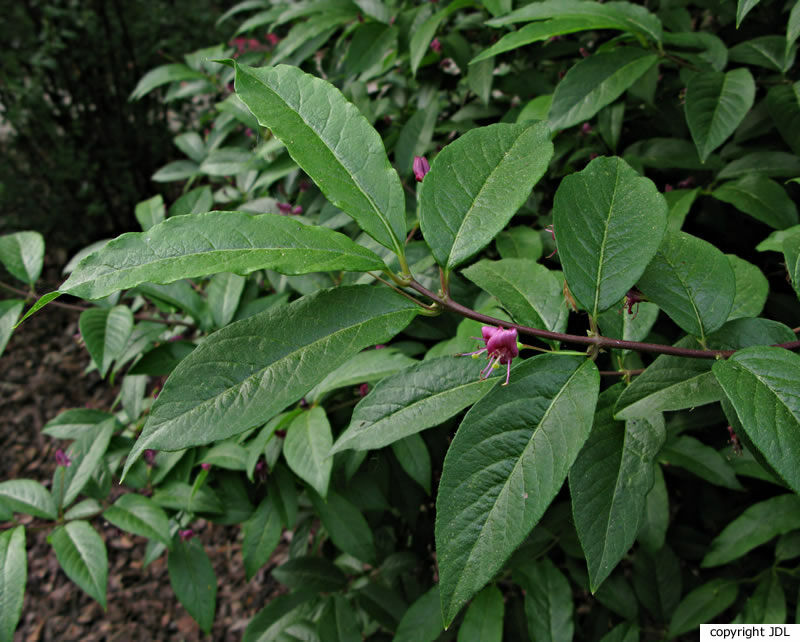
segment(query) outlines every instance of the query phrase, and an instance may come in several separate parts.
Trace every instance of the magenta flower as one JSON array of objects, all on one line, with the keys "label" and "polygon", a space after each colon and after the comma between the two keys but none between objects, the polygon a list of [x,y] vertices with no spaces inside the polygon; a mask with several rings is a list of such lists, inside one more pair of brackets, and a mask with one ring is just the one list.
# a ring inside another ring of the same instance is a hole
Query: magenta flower
[{"label": "magenta flower", "polygon": [[178,533],[182,541],[186,541],[190,539],[194,536],[194,531],[191,529],[183,529],[178,531]]},{"label": "magenta flower", "polygon": [[417,182],[421,182],[425,176],[430,170],[430,166],[429,163],[425,157],[415,156],[413,162],[413,172],[417,181]]},{"label": "magenta flower", "polygon": [[157,451],[152,449],[146,449],[143,453],[143,458],[145,461],[146,465],[150,467],[154,466],[156,457]]},{"label": "magenta flower", "polygon": [[55,458],[57,466],[69,467],[72,463],[69,457],[66,452],[61,449],[57,449],[55,454]]},{"label": "magenta flower", "polygon": [[362,383],[359,387],[359,396],[363,398],[364,397],[368,394],[369,390],[369,384],[367,383]]},{"label": "magenta flower", "polygon": [[431,50],[432,50],[437,53],[440,53],[442,49],[442,46],[440,42],[437,38],[435,38],[431,41],[430,46]]},{"label": "magenta flower", "polygon": [[206,462],[204,462],[200,464],[200,465],[202,469],[207,471],[211,469],[211,464]]},{"label": "magenta flower", "polygon": [[510,366],[514,357],[518,356],[519,352],[517,344],[517,330],[513,328],[507,329],[488,326],[481,327],[482,338],[475,338],[485,343],[485,347],[474,352],[466,353],[459,356],[472,356],[477,359],[481,354],[487,353],[489,363],[481,372],[480,378],[485,379],[490,375],[492,370],[496,369],[505,364],[507,368],[506,380],[503,385],[508,385],[510,376]]},{"label": "magenta flower", "polygon": [[289,203],[282,202],[278,202],[276,205],[279,211],[284,214],[290,214],[292,210],[292,205]]}]

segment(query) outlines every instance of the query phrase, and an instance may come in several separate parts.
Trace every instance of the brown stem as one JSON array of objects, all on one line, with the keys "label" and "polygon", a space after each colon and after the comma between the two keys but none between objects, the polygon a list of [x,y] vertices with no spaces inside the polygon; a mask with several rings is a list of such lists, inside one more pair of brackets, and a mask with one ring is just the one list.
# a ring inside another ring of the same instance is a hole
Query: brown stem
[{"label": "brown stem", "polygon": [[[621,349],[691,358],[715,359],[728,357],[734,354],[736,350],[706,350],[683,348],[658,344],[622,340],[599,336],[587,336],[573,335],[532,328],[518,324],[508,322],[482,314],[464,306],[450,299],[443,299],[417,282],[412,280],[409,287],[438,303],[442,306],[468,318],[487,324],[517,329],[519,333],[541,338],[576,344],[595,346],[599,349]],[[800,348],[800,341],[794,341],[774,345],[790,350]]]}]

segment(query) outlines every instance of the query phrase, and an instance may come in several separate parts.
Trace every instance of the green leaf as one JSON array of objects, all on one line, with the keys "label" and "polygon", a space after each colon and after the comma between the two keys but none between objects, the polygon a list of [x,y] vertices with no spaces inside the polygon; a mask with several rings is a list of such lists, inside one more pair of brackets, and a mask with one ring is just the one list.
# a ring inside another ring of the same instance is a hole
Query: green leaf
[{"label": "green leaf", "polygon": [[784,624],[786,620],[786,603],[785,596],[780,579],[774,569],[762,577],[752,595],[748,600],[742,613],[742,619],[749,624]]},{"label": "green leaf", "polygon": [[365,450],[378,449],[430,427],[436,426],[477,401],[497,383],[497,378],[479,380],[479,367],[471,359],[455,359],[451,357],[443,357],[423,362],[381,381],[354,409],[350,424],[337,440],[332,450],[332,454],[348,449]]},{"label": "green leaf", "polygon": [[439,586],[435,585],[422,595],[410,606],[401,619],[392,642],[433,642],[438,639],[443,630],[440,607]]},{"label": "green leaf", "polygon": [[44,239],[40,233],[33,231],[24,231],[0,236],[0,261],[11,275],[22,281],[31,285],[37,281],[40,275],[43,263],[45,246]]},{"label": "green leaf", "polygon": [[135,208],[135,217],[145,232],[165,219],[166,211],[162,196],[159,194],[147,200],[139,202]]},{"label": "green leaf", "polygon": [[372,530],[360,511],[352,504],[333,490],[329,490],[326,501],[313,491],[309,491],[309,495],[316,512],[334,544],[341,550],[366,563],[374,564],[376,560],[375,544],[373,539]]},{"label": "green leaf", "polygon": [[625,621],[615,627],[600,639],[600,642],[639,642],[640,638],[640,632],[639,625],[635,622]]},{"label": "green leaf", "polygon": [[0,499],[7,508],[14,512],[19,512],[41,518],[55,520],[57,516],[57,509],[52,496],[48,490],[37,481],[26,479],[17,479],[0,482]]},{"label": "green leaf", "polygon": [[796,155],[800,155],[800,97],[800,81],[791,85],[775,85],[767,92],[766,103],[771,118],[784,140]]},{"label": "green leaf", "polygon": [[729,61],[760,66],[769,70],[784,73],[788,71],[794,63],[797,48],[791,47],[786,47],[786,41],[784,37],[775,35],[768,35],[755,38],[738,44],[729,50]]},{"label": "green leaf", "polygon": [[79,321],[80,332],[88,350],[102,377],[106,375],[112,363],[124,350],[133,329],[134,319],[130,308],[124,305],[119,305],[112,308],[94,308],[88,309],[81,313]]},{"label": "green leaf", "polygon": [[725,255],[710,243],[681,231],[667,233],[660,247],[636,284],[649,300],[655,303],[675,321],[683,330],[704,340],[705,336],[723,325],[731,310],[735,296],[735,276]]},{"label": "green leaf", "polygon": [[14,329],[20,325],[28,318],[36,312],[61,295],[62,292],[54,291],[41,296],[22,317],[14,326]]},{"label": "green leaf", "polygon": [[292,589],[303,589],[318,592],[334,592],[344,587],[347,582],[345,575],[335,564],[325,558],[310,556],[301,556],[289,560],[272,570],[272,576],[279,582]]},{"label": "green leaf", "polygon": [[530,123],[514,124],[499,123],[471,130],[443,149],[436,157],[422,184],[419,197],[420,228],[438,263],[449,272],[488,244],[504,227],[528,197],[532,188],[544,174],[553,153],[549,130],[544,123]]},{"label": "green leaf", "polygon": [[532,639],[553,642],[573,639],[574,630],[572,593],[568,580],[547,557],[514,570],[514,578],[525,591],[525,610],[529,633]]},{"label": "green leaf", "polygon": [[495,239],[496,248],[502,259],[509,259],[514,258],[523,259],[527,259],[535,261],[539,259],[543,252],[542,240],[539,232],[528,227],[524,226],[517,226],[500,232]]},{"label": "green leaf", "polygon": [[74,505],[64,513],[64,518],[69,521],[80,519],[87,519],[95,516],[102,512],[102,507],[96,499],[88,498]]},{"label": "green leaf", "polygon": [[740,516],[726,526],[723,530],[711,543],[710,549],[700,564],[704,568],[719,566],[740,558],[751,550],[769,541],[777,536],[800,528],[800,497],[793,494],[784,494],[749,506]]},{"label": "green leaf", "polygon": [[781,348],[759,346],[741,350],[727,360],[714,363],[713,372],[731,403],[748,437],[773,468],[796,492],[800,492],[800,471],[796,464],[800,455],[800,399],[796,393],[800,388],[800,356]]},{"label": "green leaf", "polygon": [[554,18],[579,18],[589,22],[603,20],[616,23],[614,28],[643,36],[659,43],[662,37],[662,22],[653,14],[643,7],[627,2],[618,2],[602,4],[593,1],[575,0],[547,0],[543,2],[531,3],[501,17],[488,21],[489,26],[499,26],[521,22]]},{"label": "green leaf", "polygon": [[792,177],[800,175],[800,158],[793,154],[779,151],[770,151],[768,152],[755,152],[747,154],[727,164],[717,175],[718,180],[739,178],[752,174],[757,174],[769,177]]},{"label": "green leaf", "polygon": [[236,72],[235,83],[237,93],[263,126],[269,128],[286,146],[293,159],[314,180],[331,203],[354,218],[361,228],[381,244],[402,256],[406,228],[404,197],[398,175],[389,163],[381,138],[357,109],[332,85],[297,68],[285,66],[253,68],[234,63]]},{"label": "green leaf", "polygon": [[320,640],[335,642],[362,642],[361,627],[357,618],[355,610],[341,594],[334,594],[328,602],[325,609],[317,623]]},{"label": "green leaf", "polygon": [[666,228],[667,212],[666,202],[652,181],[641,176],[619,157],[601,157],[590,162],[585,169],[564,178],[555,195],[553,207],[554,227],[561,264],[571,292],[593,317],[618,303],[639,278],[658,249]]},{"label": "green leaf", "polygon": [[58,527],[47,537],[54,550],[59,563],[67,576],[91,597],[100,603],[104,610],[106,609],[106,596],[108,569],[107,553],[104,541],[88,522],[79,520]]},{"label": "green leaf", "polygon": [[788,57],[790,51],[795,42],[800,36],[800,5],[796,1],[791,11],[787,23],[785,54]]},{"label": "green leaf", "polygon": [[681,594],[681,568],[678,558],[667,544],[657,551],[651,554],[640,548],[636,553],[633,568],[633,582],[635,591],[640,602],[658,621],[667,623],[679,602]]},{"label": "green leaf", "polygon": [[727,320],[751,317],[757,317],[761,314],[769,293],[769,284],[766,278],[758,267],[732,254],[728,254],[727,257],[734,272],[736,287],[736,294]]},{"label": "green leaf", "polygon": [[25,534],[25,529],[22,525],[0,532],[0,642],[13,642],[14,632],[20,619],[27,577],[27,564]]},{"label": "green leaf", "polygon": [[734,490],[744,490],[737,479],[733,468],[729,461],[722,454],[691,436],[681,435],[669,442],[659,454],[659,460],[668,465],[680,467],[713,484]]},{"label": "green leaf", "polygon": [[671,619],[667,636],[672,638],[698,628],[700,624],[711,622],[734,602],[738,594],[738,585],[733,581],[717,578],[703,584],[686,595],[678,605]]},{"label": "green leaf", "polygon": [[424,56],[428,52],[429,46],[439,26],[443,20],[453,13],[465,7],[473,4],[472,0],[453,0],[451,3],[428,18],[413,31],[409,42],[410,64],[412,75],[416,75],[416,73]]},{"label": "green leaf", "polygon": [[117,427],[116,419],[111,418],[97,425],[96,430],[88,431],[81,436],[68,450],[68,454],[71,458],[72,462],[64,477],[64,494],[59,505],[64,506],[70,505],[84,488],[101,464],[112,436]]},{"label": "green leaf", "polygon": [[194,70],[182,63],[174,63],[157,67],[151,70],[141,78],[128,99],[133,101],[139,100],[154,89],[165,84],[206,78],[205,74]]},{"label": "green leaf", "polygon": [[502,593],[493,583],[485,588],[475,596],[468,608],[458,632],[457,642],[502,642],[504,611],[504,603]]},{"label": "green leaf", "polygon": [[288,217],[272,214],[251,215],[243,212],[214,212],[170,218],[145,232],[124,234],[83,260],[58,291],[93,300],[147,282],[166,284],[186,278],[197,277],[219,272],[234,272],[244,274],[261,269],[270,269],[287,274],[302,274],[310,272],[337,270],[367,271],[384,269],[383,263],[377,255],[358,245],[342,234],[322,227],[304,225]]},{"label": "green leaf", "polygon": [[685,104],[686,119],[700,158],[704,162],[713,150],[720,146],[736,129],[753,105],[755,94],[755,82],[749,70],[745,68],[739,68],[726,73],[718,72],[704,72],[693,75],[687,84]]},{"label": "green leaf", "polygon": [[391,443],[392,450],[404,471],[430,495],[431,491],[431,459],[425,442],[417,433]]},{"label": "green leaf", "polygon": [[207,291],[208,303],[214,322],[218,327],[222,327],[230,323],[233,318],[244,290],[246,278],[229,272],[215,274],[210,280]]},{"label": "green leaf", "polygon": [[329,455],[333,442],[331,430],[324,408],[316,406],[294,418],[288,427],[283,447],[284,458],[292,471],[309,484],[324,498],[327,494],[332,468],[333,460]]},{"label": "green leaf", "polygon": [[783,251],[787,272],[796,293],[800,296],[800,232],[796,231],[784,238],[783,245]]},{"label": "green leaf", "polygon": [[157,504],[165,508],[193,513],[224,513],[224,507],[214,492],[206,486],[195,489],[187,483],[177,481],[173,481],[159,487],[154,493],[152,499]]},{"label": "green leaf", "polygon": [[0,357],[2,355],[18,319],[24,307],[24,301],[17,299],[7,299],[0,301]]},{"label": "green leaf", "polygon": [[173,547],[168,556],[168,570],[171,585],[176,597],[205,633],[209,634],[214,621],[216,603],[217,581],[215,573],[207,553],[197,538],[192,538],[185,542],[177,535],[173,543]]},{"label": "green leaf", "polygon": [[669,499],[663,473],[660,466],[654,466],[654,483],[647,495],[645,507],[637,538],[642,547],[650,553],[657,551],[663,547],[669,522]]},{"label": "green leaf", "polygon": [[496,297],[517,323],[536,328],[553,331],[563,332],[566,327],[568,312],[567,304],[564,300],[562,284],[550,270],[530,259],[504,259],[496,262],[484,259],[463,270],[462,274],[486,291]]},{"label": "green leaf", "polygon": [[400,133],[394,152],[395,163],[400,173],[408,177],[412,172],[414,156],[424,156],[430,145],[439,112],[438,104],[434,103],[417,111],[406,121]]},{"label": "green leaf", "polygon": [[268,562],[279,542],[282,531],[280,514],[272,497],[270,496],[264,498],[251,516],[242,526],[243,535],[242,552],[246,573],[248,581],[253,578],[260,568]]},{"label": "green leaf", "polygon": [[[638,141],[630,145],[625,149],[624,158],[635,165],[639,164],[661,170],[672,168],[690,170],[700,170],[717,169],[722,165],[718,155],[712,154],[705,163],[701,162],[697,149],[693,143],[686,139],[666,138],[657,137]],[[687,190],[675,190],[686,194]],[[672,192],[672,197],[678,196]]]},{"label": "green leaf", "polygon": [[387,341],[406,326],[416,314],[417,306],[390,290],[367,286],[337,287],[305,297],[285,306],[277,306],[257,315],[234,323],[214,333],[173,371],[152,409],[149,418],[126,463],[123,475],[144,449],[175,450],[230,437],[262,423],[291,403],[298,400],[327,374],[365,347]]},{"label": "green leaf", "polygon": [[192,190],[179,197],[169,208],[169,216],[173,217],[191,214],[198,214],[212,210],[214,203],[213,196],[209,186],[203,186],[203,187]]},{"label": "green leaf", "polygon": [[782,230],[778,230],[774,231],[765,239],[756,246],[756,250],[760,252],[768,251],[783,252],[783,242],[789,236],[800,230],[800,225],[796,225]]},{"label": "green leaf", "polygon": [[132,493],[128,493],[123,495],[111,506],[104,511],[103,517],[111,523],[125,531],[161,542],[168,548],[172,548],[172,540],[170,533],[169,521],[165,512],[150,499],[144,496]]},{"label": "green leaf", "polygon": [[194,177],[199,171],[199,165],[191,161],[181,160],[169,163],[162,167],[151,176],[151,180],[158,182],[171,182],[182,181]]},{"label": "green leaf", "polygon": [[631,47],[621,47],[613,50],[597,53],[576,63],[567,73],[556,88],[549,114],[549,126],[554,131],[567,128],[591,119],[604,107],[612,103],[630,87],[657,62],[658,57],[642,49]]},{"label": "green leaf", "polygon": [[710,194],[716,199],[729,203],[741,211],[759,220],[776,229],[782,229],[798,224],[797,208],[784,189],[779,183],[758,174],[751,174],[735,181],[724,183]]},{"label": "green leaf", "polygon": [[310,614],[307,608],[307,602],[316,596],[314,592],[301,590],[285,595],[281,595],[270,600],[267,606],[261,610],[251,619],[246,628],[243,638],[243,642],[270,642],[278,640],[285,629],[298,620]]},{"label": "green leaf", "polygon": [[223,148],[225,147],[212,150],[200,165],[198,172],[212,176],[227,176],[239,174],[255,167],[254,156],[250,150],[238,148]]},{"label": "green leaf", "polygon": [[631,419],[623,423],[613,419],[613,406],[618,390],[612,393],[600,395],[592,431],[570,470],[569,482],[575,526],[587,561],[591,592],[595,592],[632,546],[639,529],[647,494],[653,484],[654,459],[663,445],[666,435],[663,418],[659,413],[646,418]]},{"label": "green leaf", "polygon": [[[738,0],[737,3],[736,24],[736,28],[738,29],[742,21],[747,14],[757,5],[760,0]],[[711,617],[709,619],[705,621],[710,621]]]},{"label": "green leaf", "polygon": [[77,440],[87,431],[94,432],[96,425],[107,419],[112,418],[112,414],[100,410],[84,408],[75,408],[63,412],[45,424],[42,432],[54,438],[59,439]]},{"label": "green leaf", "polygon": [[437,497],[436,540],[444,621],[449,626],[463,605],[490,580],[517,546],[525,539],[559,490],[573,462],[589,434],[599,386],[598,372],[591,361],[566,356],[542,355],[525,361],[516,368],[510,385],[496,387],[467,413],[447,453]]}]

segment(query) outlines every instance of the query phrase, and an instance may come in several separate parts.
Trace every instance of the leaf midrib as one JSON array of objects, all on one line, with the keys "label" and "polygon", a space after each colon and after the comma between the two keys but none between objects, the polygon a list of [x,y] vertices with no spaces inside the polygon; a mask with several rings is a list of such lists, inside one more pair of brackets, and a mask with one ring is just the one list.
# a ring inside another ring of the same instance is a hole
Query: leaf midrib
[{"label": "leaf midrib", "polygon": [[592,317],[596,318],[598,313],[601,283],[604,265],[604,256],[607,243],[609,227],[613,213],[620,177],[620,163],[616,162],[616,167],[615,182],[611,197],[611,201],[609,205],[604,228],[602,241],[600,247],[600,254],[598,258],[598,269],[595,284],[595,293]]}]

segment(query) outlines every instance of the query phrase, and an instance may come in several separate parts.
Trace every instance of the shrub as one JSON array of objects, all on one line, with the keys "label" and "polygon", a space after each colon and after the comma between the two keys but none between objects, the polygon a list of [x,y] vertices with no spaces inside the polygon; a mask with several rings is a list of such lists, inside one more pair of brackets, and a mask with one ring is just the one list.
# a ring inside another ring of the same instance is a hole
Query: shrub
[{"label": "shrub", "polygon": [[[88,520],[96,515],[149,540],[148,561],[166,552],[175,594],[205,632],[213,625],[216,579],[191,525],[200,516],[222,524],[242,523],[242,553],[249,578],[267,564],[284,528],[293,531],[289,560],[272,572],[291,592],[272,601],[249,623],[244,639],[456,639],[571,639],[637,639],[644,630],[675,638],[707,621],[784,622],[797,594],[800,386],[797,332],[800,237],[796,206],[798,87],[792,75],[800,8],[785,16],[779,3],[663,3],[657,11],[625,2],[537,2],[512,10],[509,2],[462,3],[444,6],[339,2],[292,6],[243,2],[222,18],[243,20],[230,42],[148,72],[133,93],[135,99],[158,89],[209,107],[173,142],[188,157],[159,169],[155,181],[183,183],[184,194],[168,206],[158,194],[135,207],[142,230],[87,250],[58,291],[41,297],[28,314],[63,294],[93,302],[80,316],[81,333],[100,375],[122,378],[122,410],[107,413],[70,410],[49,422],[44,432],[71,441],[50,491],[33,479],[0,482],[0,505],[53,523],[52,545],[67,575],[101,603],[105,603],[105,545]],[[12,275],[35,284],[44,242],[30,233],[1,239],[0,255]],[[24,528],[16,525],[1,536],[4,564],[24,579]],[[21,314],[23,301],[4,302],[3,337]],[[112,477],[131,490],[111,505],[106,501]],[[3,588],[20,605],[24,580]],[[13,632],[19,608],[10,610],[0,632]]]}]

